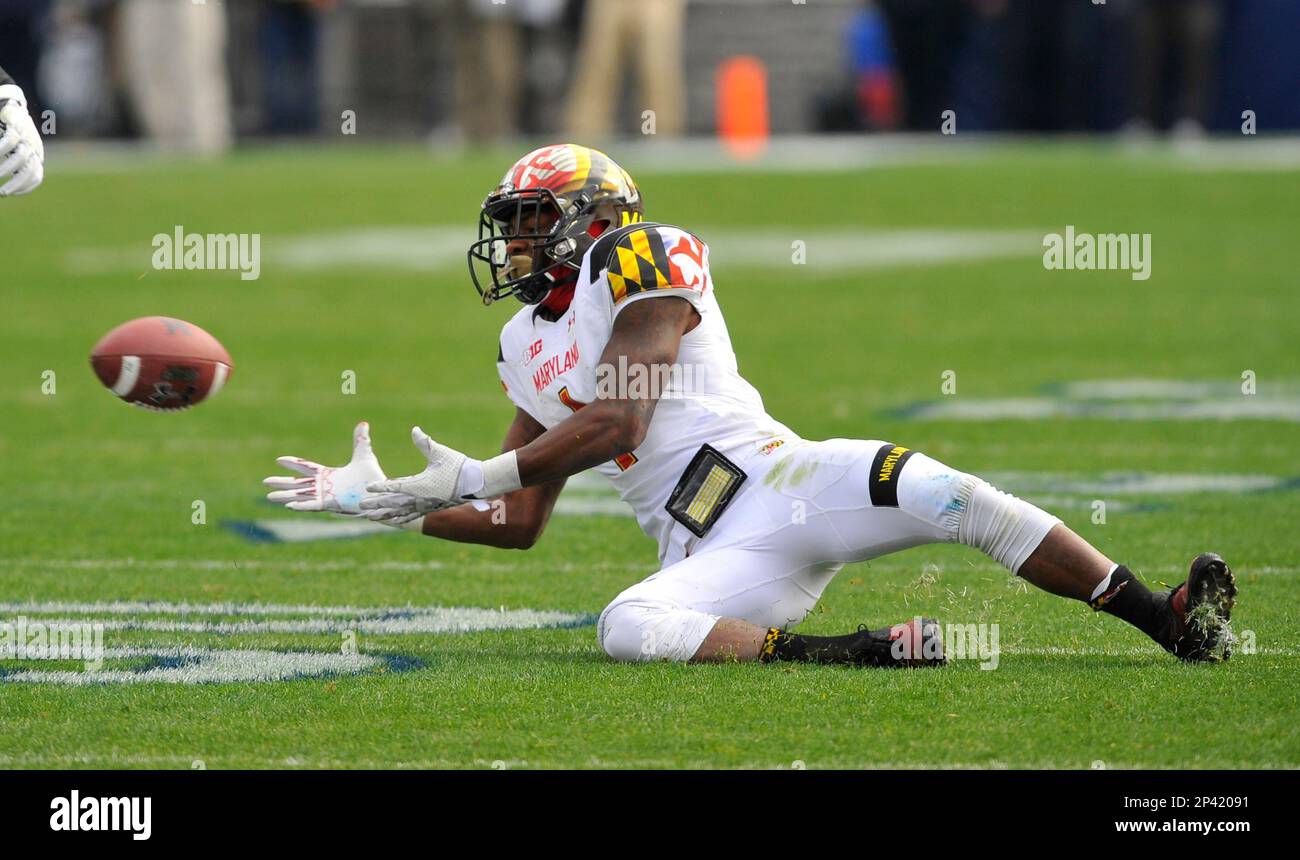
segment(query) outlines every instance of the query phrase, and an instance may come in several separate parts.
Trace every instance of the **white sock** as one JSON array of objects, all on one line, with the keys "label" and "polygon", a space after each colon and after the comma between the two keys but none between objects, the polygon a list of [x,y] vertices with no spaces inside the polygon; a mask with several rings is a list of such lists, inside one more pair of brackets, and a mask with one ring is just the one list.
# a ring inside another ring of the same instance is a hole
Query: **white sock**
[{"label": "white sock", "polygon": [[1089,599],[1090,602],[1097,599],[1100,595],[1106,591],[1110,584],[1112,575],[1119,566],[1118,564],[1113,564],[1112,568],[1097,586]]}]

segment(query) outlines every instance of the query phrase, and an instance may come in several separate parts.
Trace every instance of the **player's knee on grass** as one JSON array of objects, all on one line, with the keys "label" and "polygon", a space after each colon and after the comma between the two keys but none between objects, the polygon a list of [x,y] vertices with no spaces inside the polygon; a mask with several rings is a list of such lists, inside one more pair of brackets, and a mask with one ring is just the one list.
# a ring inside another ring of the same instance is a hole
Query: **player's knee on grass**
[{"label": "player's knee on grass", "polygon": [[650,598],[624,597],[620,596],[605,609],[598,622],[597,634],[603,648],[610,657],[620,662],[663,660],[684,662],[694,656],[716,622],[717,617]]},{"label": "player's knee on grass", "polygon": [[955,470],[923,454],[914,453],[900,468],[897,486],[897,503],[900,509],[930,522],[942,529],[948,540],[977,548],[1016,573],[1059,519],[1035,506],[997,489],[981,478]]}]

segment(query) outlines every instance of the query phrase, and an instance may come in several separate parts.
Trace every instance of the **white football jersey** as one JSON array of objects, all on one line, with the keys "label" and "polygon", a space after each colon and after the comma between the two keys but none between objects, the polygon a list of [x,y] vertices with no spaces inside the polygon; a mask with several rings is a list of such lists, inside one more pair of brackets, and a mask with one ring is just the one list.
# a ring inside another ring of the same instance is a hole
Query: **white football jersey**
[{"label": "white football jersey", "polygon": [[[553,323],[537,313],[538,306],[524,306],[503,326],[497,370],[510,400],[549,430],[600,395],[613,396],[619,383],[634,397],[638,386],[659,385],[661,396],[643,443],[636,449],[597,467],[632,508],[644,532],[658,543],[661,563],[687,553],[695,536],[670,516],[665,507],[670,494],[692,458],[706,442],[741,467],[796,435],[767,414],[759,394],[741,375],[710,277],[707,246],[692,234],[671,226],[640,222],[609,231],[595,243],[584,258],[570,308]],[[619,312],[633,302],[660,296],[680,296],[690,301],[701,317],[699,324],[683,337],[673,376],[656,380],[635,368],[597,368]]]}]

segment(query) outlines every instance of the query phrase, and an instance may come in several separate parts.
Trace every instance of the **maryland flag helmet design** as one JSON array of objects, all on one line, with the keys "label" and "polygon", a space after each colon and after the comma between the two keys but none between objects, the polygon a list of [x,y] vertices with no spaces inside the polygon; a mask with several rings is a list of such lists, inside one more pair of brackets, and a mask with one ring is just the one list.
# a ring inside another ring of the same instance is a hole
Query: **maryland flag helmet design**
[{"label": "maryland flag helmet design", "polygon": [[605,229],[644,220],[641,195],[630,175],[604,153],[575,144],[556,144],[533,150],[511,166],[496,189],[483,201],[479,222],[479,237],[467,253],[472,281],[486,305],[512,294],[527,304],[539,303],[554,286],[574,276],[586,252]]}]

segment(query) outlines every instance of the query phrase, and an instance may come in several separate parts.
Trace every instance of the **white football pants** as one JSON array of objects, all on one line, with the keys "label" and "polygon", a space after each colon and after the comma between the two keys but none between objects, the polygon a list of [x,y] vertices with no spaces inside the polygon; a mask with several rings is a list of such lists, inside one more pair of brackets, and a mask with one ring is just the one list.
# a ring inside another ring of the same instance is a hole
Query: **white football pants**
[{"label": "white football pants", "polygon": [[1035,507],[922,454],[879,441],[836,439],[819,442],[795,440],[775,450],[770,459],[745,462],[748,480],[707,536],[686,544],[687,555],[619,594],[601,614],[596,632],[605,651],[617,661],[690,660],[720,617],[736,618],[764,628],[795,626],[813,609],[827,585],[843,565],[930,543],[961,542],[979,548],[1016,572],[1059,519]]}]

